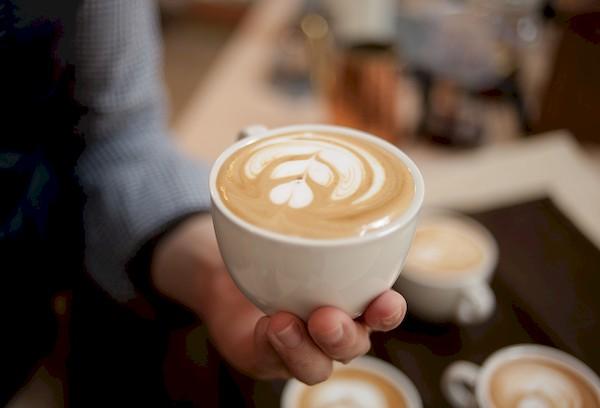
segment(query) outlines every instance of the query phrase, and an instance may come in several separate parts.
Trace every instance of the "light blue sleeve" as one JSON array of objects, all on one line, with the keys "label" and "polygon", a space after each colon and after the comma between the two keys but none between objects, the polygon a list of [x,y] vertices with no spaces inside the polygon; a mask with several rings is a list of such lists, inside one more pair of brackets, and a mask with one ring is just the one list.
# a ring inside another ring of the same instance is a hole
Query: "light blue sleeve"
[{"label": "light blue sleeve", "polygon": [[205,210],[209,207],[208,169],[180,154],[170,140],[166,125],[161,70],[161,56],[158,20],[155,1],[147,0],[84,0],[78,12],[76,43],[76,98],[88,111],[79,124],[87,144],[78,164],[78,172],[87,200],[84,212],[86,247],[85,261],[87,270],[101,287],[118,300],[125,302],[137,296],[124,268],[143,244],[173,220],[188,214]]}]

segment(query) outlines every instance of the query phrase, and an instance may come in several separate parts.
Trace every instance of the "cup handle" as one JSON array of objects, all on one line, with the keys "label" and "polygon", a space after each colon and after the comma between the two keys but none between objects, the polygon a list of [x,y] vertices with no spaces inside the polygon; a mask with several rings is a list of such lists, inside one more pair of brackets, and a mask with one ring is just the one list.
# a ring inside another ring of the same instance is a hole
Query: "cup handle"
[{"label": "cup handle", "polygon": [[442,376],[441,385],[442,390],[446,398],[454,408],[473,408],[477,407],[475,389],[480,368],[477,364],[465,361],[456,361],[446,368]]},{"label": "cup handle", "polygon": [[237,139],[238,141],[249,137],[256,137],[268,131],[268,128],[264,126],[259,124],[254,124],[256,125],[251,125],[244,128],[238,133]]},{"label": "cup handle", "polygon": [[455,317],[459,324],[470,324],[480,322],[484,320],[490,316],[494,310],[495,306],[495,297],[493,292],[486,282],[484,282],[466,287],[461,290],[460,298],[456,308]]}]

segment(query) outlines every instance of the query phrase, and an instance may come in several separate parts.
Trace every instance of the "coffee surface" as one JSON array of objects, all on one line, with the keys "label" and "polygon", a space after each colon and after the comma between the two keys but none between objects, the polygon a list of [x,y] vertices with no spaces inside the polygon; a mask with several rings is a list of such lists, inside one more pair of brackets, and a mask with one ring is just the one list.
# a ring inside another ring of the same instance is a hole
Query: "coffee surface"
[{"label": "coffee surface", "polygon": [[474,227],[458,218],[450,216],[433,216],[422,220],[418,225],[413,242],[406,263],[406,272],[410,274],[417,274],[435,279],[448,280],[478,272],[478,267],[482,265],[487,254],[485,237]]},{"label": "coffee surface", "polygon": [[258,140],[232,154],[223,164],[217,177],[217,184],[221,198],[226,206],[240,218],[262,228],[289,235],[311,238],[336,238],[362,235],[385,226],[405,212],[414,197],[414,183],[411,173],[399,158],[376,144],[366,140],[343,135],[311,132],[301,132],[269,137]]},{"label": "coffee surface", "polygon": [[328,380],[320,384],[305,388],[299,399],[297,408],[403,408],[407,407],[406,399],[398,389],[390,381],[383,377],[364,370],[352,368],[343,368],[335,371]]},{"label": "coffee surface", "polygon": [[489,393],[495,408],[526,408],[530,407],[555,408],[600,408],[600,396],[584,378],[573,370],[549,359],[534,357],[527,357],[505,363],[498,368],[492,375],[489,387]]}]

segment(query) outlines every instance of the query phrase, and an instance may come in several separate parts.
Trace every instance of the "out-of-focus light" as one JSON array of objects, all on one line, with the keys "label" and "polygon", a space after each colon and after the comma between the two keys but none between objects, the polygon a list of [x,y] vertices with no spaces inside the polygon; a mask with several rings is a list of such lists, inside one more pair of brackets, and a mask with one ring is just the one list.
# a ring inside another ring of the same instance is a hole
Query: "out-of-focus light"
[{"label": "out-of-focus light", "polygon": [[329,27],[327,21],[321,16],[317,14],[309,14],[304,17],[301,22],[301,28],[307,38],[315,40],[324,38],[328,35]]}]

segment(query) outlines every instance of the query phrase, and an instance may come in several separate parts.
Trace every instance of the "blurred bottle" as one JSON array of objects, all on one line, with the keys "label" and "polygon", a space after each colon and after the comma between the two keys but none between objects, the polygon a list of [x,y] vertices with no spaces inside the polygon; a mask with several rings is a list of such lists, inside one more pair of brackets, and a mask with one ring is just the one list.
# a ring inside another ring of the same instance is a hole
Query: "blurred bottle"
[{"label": "blurred bottle", "polygon": [[321,96],[325,94],[331,83],[334,75],[332,68],[333,52],[333,40],[329,24],[327,20],[323,15],[319,14],[319,10],[311,10],[302,18],[300,26],[305,38],[306,48],[306,53],[310,68],[310,77],[313,90],[317,95]]},{"label": "blurred bottle", "polygon": [[[422,86],[423,101],[420,133],[427,138],[442,144],[460,147],[474,147],[499,137],[497,129],[507,125],[498,122],[514,122],[518,132],[526,133],[529,128],[529,114],[521,88],[521,55],[529,56],[536,46],[541,35],[537,13],[542,7],[540,0],[479,0],[474,2],[449,0],[404,1],[400,11],[402,17],[399,23],[399,38],[405,59],[412,67]],[[509,120],[497,120],[492,113],[500,104],[510,106],[514,113]],[[411,7],[406,7],[406,3],[411,3]]]},{"label": "blurred bottle", "polygon": [[374,134],[394,143],[400,142],[397,109],[398,69],[398,61],[395,49],[395,3],[391,0],[330,0],[322,2],[329,16],[333,40],[326,73],[321,75],[321,92],[325,99],[330,121],[336,124],[356,128]]},{"label": "blurred bottle", "polygon": [[470,93],[453,81],[438,78],[430,83],[424,98],[425,106],[421,132],[433,141],[441,144],[462,147],[470,147],[480,145],[483,134],[483,124],[484,112],[480,104]]}]

